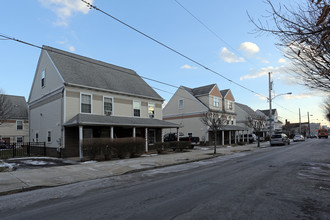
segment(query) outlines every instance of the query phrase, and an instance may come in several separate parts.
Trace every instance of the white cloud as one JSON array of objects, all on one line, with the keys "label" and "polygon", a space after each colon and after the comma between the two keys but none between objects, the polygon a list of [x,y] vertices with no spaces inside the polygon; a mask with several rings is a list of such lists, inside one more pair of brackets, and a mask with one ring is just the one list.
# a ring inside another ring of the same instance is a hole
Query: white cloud
[{"label": "white cloud", "polygon": [[226,47],[223,47],[220,53],[220,57],[226,62],[228,63],[241,62],[245,62],[245,59],[242,57],[237,57],[234,53],[229,51]]},{"label": "white cloud", "polygon": [[278,61],[278,63],[285,63],[287,61],[283,58],[280,58]]},{"label": "white cloud", "polygon": [[267,67],[261,68],[258,70],[256,71],[254,70],[253,69],[251,74],[248,74],[240,77],[240,80],[249,79],[253,79],[258,78],[263,76],[267,76],[269,72],[272,72],[274,74],[284,73],[285,71],[285,67],[283,66],[277,67],[269,66]]},{"label": "white cloud", "polygon": [[[54,24],[60,26],[68,26],[68,20],[72,15],[75,12],[86,14],[88,13],[90,9],[89,9],[85,3],[80,0],[39,0],[40,3],[45,7],[50,9],[51,10],[57,15],[58,19]],[[94,0],[85,0],[88,2],[92,4]]]},{"label": "white cloud", "polygon": [[69,50],[72,52],[76,51],[75,50],[75,47],[73,46],[69,46]]},{"label": "white cloud", "polygon": [[187,64],[184,65],[179,68],[184,69],[197,69],[197,67],[194,67]]},{"label": "white cloud", "polygon": [[261,60],[260,62],[263,63],[268,64],[271,63],[267,60]]},{"label": "white cloud", "polygon": [[255,96],[259,98],[259,99],[264,101],[268,99],[264,96],[260,96],[262,95],[255,94]]},{"label": "white cloud", "polygon": [[244,52],[248,57],[252,57],[252,56],[260,51],[259,47],[255,44],[251,42],[244,42],[240,45],[239,50],[245,51]]}]

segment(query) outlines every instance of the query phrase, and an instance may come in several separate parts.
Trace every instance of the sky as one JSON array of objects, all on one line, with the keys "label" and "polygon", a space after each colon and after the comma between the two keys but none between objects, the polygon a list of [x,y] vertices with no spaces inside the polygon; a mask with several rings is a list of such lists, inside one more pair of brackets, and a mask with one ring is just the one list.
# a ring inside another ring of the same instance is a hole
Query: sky
[{"label": "sky", "polygon": [[[272,72],[273,88],[272,95],[273,99],[272,107],[277,109],[280,120],[284,123],[286,119],[292,123],[299,123],[299,108],[301,112],[301,122],[307,122],[307,116],[309,112],[311,122],[330,126],[324,116],[322,105],[326,94],[301,86],[299,77],[290,71],[290,60],[285,59],[283,51],[274,44],[278,41],[270,34],[255,34],[255,27],[249,19],[248,14],[253,18],[265,21],[269,7],[264,0],[248,1],[244,0],[230,1],[208,0],[199,1],[195,0],[142,0],[138,1],[128,0],[89,0],[93,5],[189,58],[185,58],[129,28],[110,17],[94,9],[90,9],[80,0],[13,0],[2,2],[2,11],[0,15],[0,34],[40,46],[45,45],[134,70],[141,76],[166,83],[162,84],[149,80],[145,80],[167,103],[180,85],[193,88],[216,83],[220,90],[231,89],[236,102],[248,105],[253,109],[269,109],[269,103],[266,98],[269,94],[268,72]],[[23,96],[28,98],[40,53],[40,49],[0,37],[0,69],[1,81],[0,88],[5,94]],[[296,2],[292,0],[272,0],[275,6],[283,4],[295,7]],[[293,95],[280,95],[291,92]]]}]

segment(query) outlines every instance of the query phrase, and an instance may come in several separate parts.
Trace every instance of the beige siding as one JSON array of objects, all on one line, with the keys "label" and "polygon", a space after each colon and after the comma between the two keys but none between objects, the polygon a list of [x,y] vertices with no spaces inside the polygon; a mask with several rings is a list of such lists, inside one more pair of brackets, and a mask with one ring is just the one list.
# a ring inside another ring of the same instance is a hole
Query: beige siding
[{"label": "beige siding", "polygon": [[155,118],[162,119],[162,109],[161,111],[162,101],[156,101],[128,96],[118,94],[99,91],[85,89],[81,88],[73,87],[66,87],[66,114],[65,121],[69,120],[79,113],[80,113],[80,94],[82,93],[91,94],[93,98],[92,107],[92,114],[103,115],[103,97],[113,97],[113,116],[133,117],[133,100],[140,101],[141,103],[141,117],[145,118],[148,117],[148,102],[155,103]]},{"label": "beige siding", "polygon": [[[190,94],[186,90],[180,89],[178,89],[169,102],[168,102],[163,111],[163,118],[175,115],[180,115],[190,113],[199,112],[203,112],[207,110],[207,108]],[[179,109],[179,100],[184,100],[184,107],[183,109]]]},{"label": "beige siding", "polygon": [[10,143],[16,143],[16,137],[23,137],[23,141],[26,142],[30,141],[29,140],[29,125],[28,121],[24,120],[20,120],[23,121],[23,130],[17,130],[16,121],[17,120],[8,120],[1,124],[0,125],[0,138],[10,138]]}]

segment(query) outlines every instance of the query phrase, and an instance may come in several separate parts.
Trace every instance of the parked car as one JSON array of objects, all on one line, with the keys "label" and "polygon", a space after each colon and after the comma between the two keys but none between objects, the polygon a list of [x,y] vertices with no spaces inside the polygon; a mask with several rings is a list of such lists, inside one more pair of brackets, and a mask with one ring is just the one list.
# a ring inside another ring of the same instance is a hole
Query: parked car
[{"label": "parked car", "polygon": [[328,130],[326,129],[319,129],[318,132],[318,137],[319,139],[325,137],[323,138],[328,138]]},{"label": "parked car", "polygon": [[271,146],[278,145],[286,145],[286,144],[290,145],[290,140],[287,136],[286,134],[282,133],[280,134],[275,134],[271,136],[271,140],[270,144]]},{"label": "parked car", "polygon": [[[187,136],[183,136],[183,133],[179,133],[179,141],[187,141],[191,142],[192,147],[193,146],[201,144],[200,143],[199,137],[189,136],[191,135]],[[177,141],[177,134],[175,133],[168,133],[164,135],[164,142],[175,141]]]},{"label": "parked car", "polygon": [[2,140],[0,140],[0,149],[10,149],[10,146],[6,145],[6,142]]},{"label": "parked car", "polygon": [[305,139],[303,135],[297,134],[293,137],[293,141],[296,142],[301,141],[305,141]]},{"label": "parked car", "polygon": [[[256,141],[257,139],[256,135],[254,134],[249,134],[248,137],[249,143],[252,143]],[[247,134],[244,135],[244,140],[247,140]]]}]

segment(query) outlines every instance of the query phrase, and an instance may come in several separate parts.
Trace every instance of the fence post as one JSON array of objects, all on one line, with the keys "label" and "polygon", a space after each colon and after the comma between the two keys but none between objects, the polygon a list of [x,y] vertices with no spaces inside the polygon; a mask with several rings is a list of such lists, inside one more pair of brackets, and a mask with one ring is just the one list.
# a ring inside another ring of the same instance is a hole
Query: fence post
[{"label": "fence post", "polygon": [[32,142],[28,142],[27,145],[27,154],[30,158],[31,153],[30,155],[30,143]]},{"label": "fence post", "polygon": [[44,154],[45,157],[46,155],[46,142],[43,142]]},{"label": "fence post", "polygon": [[13,159],[16,155],[16,143],[13,143]]}]

